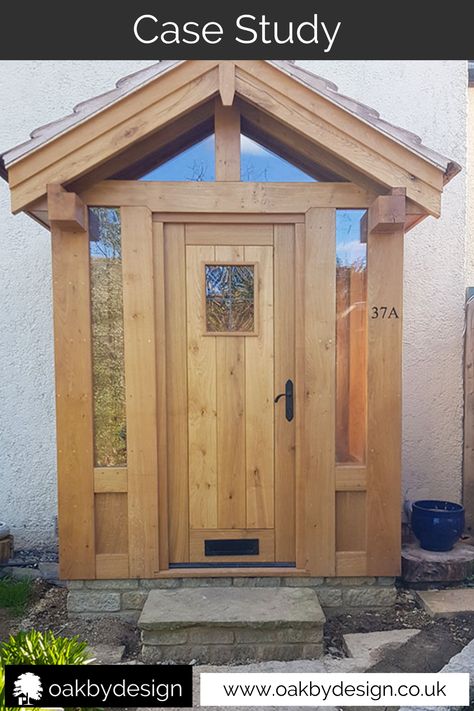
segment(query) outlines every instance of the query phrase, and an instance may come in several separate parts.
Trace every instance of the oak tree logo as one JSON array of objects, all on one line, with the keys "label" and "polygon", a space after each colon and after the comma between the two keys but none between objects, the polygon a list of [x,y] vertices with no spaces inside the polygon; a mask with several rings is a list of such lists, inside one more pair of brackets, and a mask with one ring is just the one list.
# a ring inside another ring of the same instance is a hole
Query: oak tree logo
[{"label": "oak tree logo", "polygon": [[43,690],[40,677],[35,674],[30,672],[27,672],[20,675],[14,683],[14,688],[13,695],[18,698],[18,706],[31,706],[33,701],[39,701],[42,696]]}]

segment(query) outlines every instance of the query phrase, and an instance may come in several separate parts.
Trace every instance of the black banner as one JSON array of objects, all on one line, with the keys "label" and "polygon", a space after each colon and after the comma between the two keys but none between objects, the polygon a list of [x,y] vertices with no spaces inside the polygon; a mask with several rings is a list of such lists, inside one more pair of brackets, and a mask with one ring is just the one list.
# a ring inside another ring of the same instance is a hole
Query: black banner
[{"label": "black banner", "polygon": [[370,0],[349,3],[335,0],[293,1],[283,6],[279,3],[186,3],[145,0],[122,2],[79,0],[75,2],[6,0],[0,10],[0,59],[258,59],[466,59],[474,57],[474,34],[470,20],[469,3],[458,0],[439,6],[426,0],[389,2]]},{"label": "black banner", "polygon": [[7,665],[5,669],[5,705],[12,708],[31,707],[39,708],[64,707],[107,708],[114,707],[166,707],[185,708],[192,707],[192,667],[188,665],[95,665],[77,666]]}]

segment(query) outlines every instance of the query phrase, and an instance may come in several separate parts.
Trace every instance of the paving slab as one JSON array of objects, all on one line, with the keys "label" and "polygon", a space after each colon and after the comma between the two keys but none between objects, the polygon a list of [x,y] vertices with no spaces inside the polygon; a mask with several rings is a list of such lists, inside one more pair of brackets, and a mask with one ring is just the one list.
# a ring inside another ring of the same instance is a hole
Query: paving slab
[{"label": "paving slab", "polygon": [[174,590],[151,590],[143,609],[138,624],[142,630],[175,629],[181,627],[197,626],[240,627],[269,627],[290,626],[294,628],[307,625],[323,625],[326,620],[314,588],[186,588]]},{"label": "paving slab", "polygon": [[343,636],[345,650],[349,657],[363,660],[367,663],[367,668],[381,659],[386,652],[391,651],[400,647],[413,637],[419,633],[420,629],[401,629],[397,630],[380,631],[368,633],[355,633],[347,634]]},{"label": "paving slab", "polygon": [[428,614],[434,617],[450,617],[464,613],[474,613],[474,588],[449,588],[451,589],[438,590],[417,591],[417,596],[421,604]]},{"label": "paving slab", "polygon": [[123,645],[97,644],[88,649],[94,659],[94,664],[120,664],[125,654],[125,646]]}]

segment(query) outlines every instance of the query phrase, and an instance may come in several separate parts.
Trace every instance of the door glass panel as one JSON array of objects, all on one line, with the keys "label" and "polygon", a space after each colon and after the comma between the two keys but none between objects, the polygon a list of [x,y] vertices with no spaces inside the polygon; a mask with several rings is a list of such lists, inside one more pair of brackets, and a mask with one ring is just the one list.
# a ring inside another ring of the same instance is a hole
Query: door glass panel
[{"label": "door glass panel", "polygon": [[121,232],[120,213],[118,209],[97,207],[89,209],[90,259],[92,332],[94,433],[94,462],[96,467],[122,466],[126,464],[126,437],[123,318],[122,284]]},{"label": "door glass panel", "polygon": [[366,223],[365,218],[366,211],[356,210],[337,210],[336,223],[336,458],[339,463],[365,462],[366,446],[367,352],[367,246],[364,231]]},{"label": "door glass panel", "polygon": [[255,329],[254,317],[255,297],[255,280],[254,275],[255,265],[241,264],[236,265],[214,264],[206,264],[205,271],[206,329],[208,333],[253,333]]}]

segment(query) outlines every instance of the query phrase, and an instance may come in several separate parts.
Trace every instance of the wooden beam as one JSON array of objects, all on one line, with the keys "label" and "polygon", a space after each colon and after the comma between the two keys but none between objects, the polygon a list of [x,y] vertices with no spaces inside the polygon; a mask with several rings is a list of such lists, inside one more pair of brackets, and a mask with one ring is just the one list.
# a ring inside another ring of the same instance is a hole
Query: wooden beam
[{"label": "wooden beam", "polygon": [[296,561],[298,567],[305,567],[311,575],[335,576],[335,488],[335,462],[336,458],[334,429],[335,415],[335,297],[336,293],[335,222],[335,209],[312,209],[307,212],[305,228],[305,261],[303,277],[305,288],[304,337],[304,410],[303,468],[305,480],[304,503],[303,510],[296,515],[304,517],[305,558]]},{"label": "wooden beam", "polygon": [[88,233],[63,230],[54,225],[52,232],[52,259],[56,392],[56,417],[58,472],[58,515],[60,578],[65,579],[95,579],[94,475],[93,466],[93,406],[91,345],[89,240]]},{"label": "wooden beam", "polygon": [[312,207],[330,207],[344,209],[368,208],[378,195],[350,183],[266,183],[238,182],[167,182],[127,181],[104,181],[80,194],[86,205],[109,206],[123,205],[134,206],[146,205],[152,212],[209,213],[245,213],[304,213]]},{"label": "wooden beam", "polygon": [[395,576],[399,574],[401,550],[401,393],[403,274],[403,229],[396,228],[390,233],[386,233],[382,240],[376,233],[368,232],[368,350],[367,453],[367,575]]},{"label": "wooden beam", "polygon": [[225,60],[219,63],[219,90],[220,96],[223,106],[228,107],[232,106],[235,94],[235,64],[233,61]]},{"label": "wooden beam", "polygon": [[48,215],[51,225],[54,225],[61,229],[75,231],[82,231],[86,230],[87,219],[85,206],[79,197],[74,193],[67,192],[60,184],[50,184],[47,186],[48,206]]},{"label": "wooden beam", "polygon": [[153,238],[151,214],[145,207],[121,207],[125,368],[127,439],[129,558],[131,577],[151,578],[159,568],[158,489],[158,457],[156,416],[157,404],[155,337],[155,319],[153,257]]},{"label": "wooden beam", "polygon": [[368,214],[368,232],[375,234],[391,233],[395,230],[403,230],[406,220],[406,202],[405,191],[403,188],[400,192],[389,195],[382,195],[377,198],[369,209]]},{"label": "wooden beam", "polygon": [[240,181],[240,113],[236,107],[223,105],[219,98],[215,100],[215,173],[216,181]]}]

